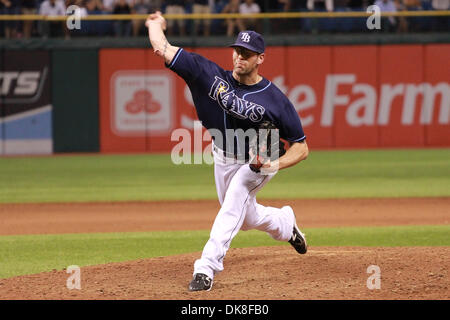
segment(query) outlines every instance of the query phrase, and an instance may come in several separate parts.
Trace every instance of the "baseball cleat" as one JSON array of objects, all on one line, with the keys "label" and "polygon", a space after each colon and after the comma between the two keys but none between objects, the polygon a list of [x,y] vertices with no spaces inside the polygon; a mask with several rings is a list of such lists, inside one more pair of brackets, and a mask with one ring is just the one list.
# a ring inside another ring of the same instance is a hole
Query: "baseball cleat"
[{"label": "baseball cleat", "polygon": [[190,282],[189,287],[189,291],[200,291],[204,290],[206,291],[210,291],[212,287],[213,281],[211,278],[206,275],[201,273],[197,273],[196,275],[195,273],[193,280]]},{"label": "baseball cleat", "polygon": [[299,254],[305,254],[307,251],[307,245],[305,236],[300,230],[296,224],[295,223],[293,230],[293,234],[289,242]]},{"label": "baseball cleat", "polygon": [[305,254],[307,251],[307,246],[305,234],[302,233],[298,227],[296,223],[296,218],[295,214],[290,206],[286,206],[282,208],[287,209],[293,213],[294,217],[294,224],[292,236],[290,240],[288,241],[294,248],[299,254]]}]

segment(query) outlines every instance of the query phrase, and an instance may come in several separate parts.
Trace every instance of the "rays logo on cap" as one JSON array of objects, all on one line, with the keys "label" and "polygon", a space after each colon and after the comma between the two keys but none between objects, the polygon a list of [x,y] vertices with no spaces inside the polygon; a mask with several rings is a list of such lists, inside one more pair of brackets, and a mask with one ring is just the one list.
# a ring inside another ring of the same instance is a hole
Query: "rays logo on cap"
[{"label": "rays logo on cap", "polygon": [[242,41],[248,43],[250,40],[250,35],[248,33],[244,32],[243,34],[242,32],[241,39]]},{"label": "rays logo on cap", "polygon": [[246,30],[248,31],[241,31],[236,38],[236,42],[228,47],[243,47],[251,51],[256,52],[260,54],[264,52],[265,50],[265,45],[263,37],[258,33],[254,31],[250,30]]}]

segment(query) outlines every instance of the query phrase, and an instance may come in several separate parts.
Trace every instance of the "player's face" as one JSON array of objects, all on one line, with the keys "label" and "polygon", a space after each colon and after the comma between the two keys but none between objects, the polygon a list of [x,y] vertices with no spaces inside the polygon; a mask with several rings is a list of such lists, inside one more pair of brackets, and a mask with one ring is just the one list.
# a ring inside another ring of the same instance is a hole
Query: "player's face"
[{"label": "player's face", "polygon": [[234,72],[239,75],[246,75],[250,74],[256,70],[259,65],[263,62],[264,58],[264,53],[260,54],[257,53],[242,47],[235,47],[233,53],[233,60]]}]

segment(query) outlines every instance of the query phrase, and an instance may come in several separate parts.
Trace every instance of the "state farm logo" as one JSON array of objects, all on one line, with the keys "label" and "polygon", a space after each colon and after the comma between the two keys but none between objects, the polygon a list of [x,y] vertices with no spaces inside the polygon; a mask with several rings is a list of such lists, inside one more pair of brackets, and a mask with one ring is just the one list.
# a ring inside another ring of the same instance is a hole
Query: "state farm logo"
[{"label": "state farm logo", "polygon": [[131,135],[138,136],[150,133],[154,135],[164,135],[171,132],[174,125],[174,114],[172,98],[174,90],[172,76],[169,72],[165,71],[121,71],[117,72],[112,76],[111,83],[111,107],[112,115],[111,122],[112,130],[117,134],[123,136],[127,136]]},{"label": "state farm logo", "polygon": [[125,108],[128,113],[132,114],[136,114],[142,112],[152,113],[156,113],[160,111],[162,107],[158,101],[154,100],[151,92],[147,90],[138,90],[133,94],[133,99],[126,104]]},{"label": "state farm logo", "polygon": [[49,70],[45,67],[42,71],[38,70],[28,71],[6,71],[0,72],[0,96],[5,98],[3,100],[4,104],[27,103],[31,103],[35,102],[40,98],[46,78]]}]

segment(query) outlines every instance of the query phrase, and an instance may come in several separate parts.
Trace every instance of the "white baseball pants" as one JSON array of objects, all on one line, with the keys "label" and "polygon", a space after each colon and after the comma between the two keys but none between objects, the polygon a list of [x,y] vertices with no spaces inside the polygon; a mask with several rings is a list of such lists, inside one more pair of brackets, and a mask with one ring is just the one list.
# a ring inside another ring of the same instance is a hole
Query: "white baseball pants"
[{"label": "white baseball pants", "polygon": [[276,174],[266,175],[253,172],[247,164],[237,163],[236,159],[225,158],[221,150],[217,151],[213,147],[215,183],[221,208],[216,217],[210,233],[210,237],[203,250],[201,258],[195,261],[194,268],[194,274],[199,273],[205,274],[213,279],[214,275],[223,270],[223,260],[232,240],[240,230],[246,230],[255,229],[266,232],[274,239],[282,241],[287,241],[291,238],[295,219],[293,212],[289,210],[262,206],[256,202],[256,193]]}]

